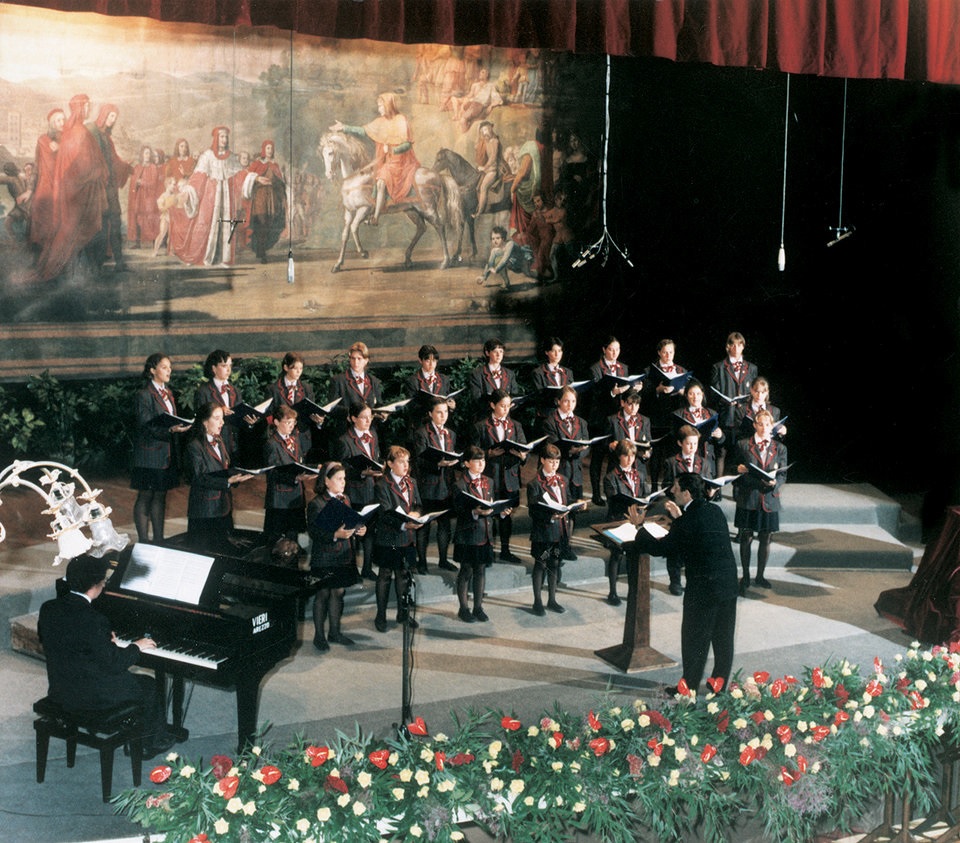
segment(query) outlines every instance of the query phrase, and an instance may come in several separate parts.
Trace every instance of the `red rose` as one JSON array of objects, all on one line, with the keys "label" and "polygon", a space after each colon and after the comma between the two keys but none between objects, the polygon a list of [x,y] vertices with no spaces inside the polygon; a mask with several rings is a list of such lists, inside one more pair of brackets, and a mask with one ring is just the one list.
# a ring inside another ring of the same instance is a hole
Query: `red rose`
[{"label": "red rose", "polygon": [[791,786],[798,778],[785,767],[781,765],[781,778],[785,786]]},{"label": "red rose", "polygon": [[811,730],[812,735],[815,741],[819,742],[826,738],[830,733],[830,728],[824,725],[814,725]]},{"label": "red rose", "polygon": [[912,710],[919,710],[925,707],[924,699],[923,698],[919,691],[914,690],[907,695],[911,702],[911,706]]},{"label": "red rose", "polygon": [[429,733],[425,722],[422,717],[418,716],[414,720],[413,722],[407,725],[407,729],[410,734],[417,736],[425,736]]},{"label": "red rose", "polygon": [[717,753],[717,748],[710,744],[706,744],[700,756],[700,758],[703,763],[707,763],[714,758]]},{"label": "red rose", "polygon": [[769,679],[770,675],[768,671],[756,671],[753,675],[754,680],[758,685],[762,685],[766,683]]},{"label": "red rose", "polygon": [[447,758],[445,752],[439,751],[434,753],[434,757],[435,765],[437,770],[443,772],[445,764]]},{"label": "red rose", "polygon": [[275,766],[271,765],[265,765],[260,770],[262,783],[266,785],[271,785],[279,781],[282,776],[281,770]]},{"label": "red rose", "polygon": [[170,777],[172,773],[172,768],[168,765],[161,765],[152,769],[149,775],[150,780],[155,784],[159,784],[167,781]]},{"label": "red rose", "polygon": [[741,753],[739,759],[739,763],[744,766],[747,766],[756,759],[756,751],[751,747],[747,745]]},{"label": "red rose", "polygon": [[588,714],[588,724],[593,731],[599,731],[602,727],[601,723],[592,710]]},{"label": "red rose", "polygon": [[798,769],[800,773],[806,773],[808,768],[807,759],[803,756],[798,754],[797,759],[797,763]]},{"label": "red rose", "polygon": [[819,667],[815,667],[812,672],[812,680],[814,687],[819,689],[824,687],[824,677],[822,669]]},{"label": "red rose", "polygon": [[764,712],[760,711],[754,711],[749,717],[754,721],[755,724],[759,725],[765,721]]},{"label": "red rose", "polygon": [[306,748],[305,755],[307,759],[313,767],[318,767],[327,761],[329,757],[329,748],[325,746],[321,747],[311,745]]},{"label": "red rose", "polygon": [[872,680],[866,684],[866,693],[872,697],[876,697],[882,694],[883,690],[882,684],[876,680]]},{"label": "red rose", "polygon": [[209,843],[209,839],[207,835],[202,832],[189,839],[188,843]]},{"label": "red rose", "polygon": [[883,674],[883,668],[881,658],[875,655],[873,662],[875,674]]},{"label": "red rose", "polygon": [[668,733],[672,728],[671,721],[658,711],[649,711],[647,713],[651,722]]},{"label": "red rose", "polygon": [[235,795],[239,785],[239,776],[226,776],[218,781],[215,787],[222,797],[228,800]]},{"label": "red rose", "polygon": [[717,721],[717,728],[719,733],[725,733],[729,726],[729,714],[727,710],[723,710],[718,716]]},{"label": "red rose", "polygon": [[778,737],[781,743],[784,744],[788,743],[792,737],[792,730],[785,724],[778,727],[776,731]]},{"label": "red rose", "polygon": [[708,685],[715,694],[719,693],[723,689],[724,683],[723,677],[710,677],[706,680]]},{"label": "red rose", "polygon": [[952,655],[960,651],[960,642],[956,641],[951,641],[949,644],[949,651]]},{"label": "red rose", "polygon": [[677,685],[677,694],[684,696],[690,696],[690,689],[688,684],[684,678],[681,678]]},{"label": "red rose", "polygon": [[840,705],[845,705],[850,696],[843,683],[838,683],[835,690],[835,695]]},{"label": "red rose", "polygon": [[563,732],[555,731],[552,735],[553,744],[555,748],[559,748],[562,745],[564,738]]},{"label": "red rose", "polygon": [[382,770],[387,767],[390,752],[384,748],[380,750],[372,751],[367,758],[377,767]]},{"label": "red rose", "polygon": [[608,739],[603,737],[599,737],[590,741],[588,745],[594,753],[596,757],[600,757],[607,753],[610,747],[610,743]]},{"label": "red rose", "polygon": [[215,779],[220,780],[229,773],[233,766],[233,762],[231,758],[222,754],[218,754],[211,757],[211,768]]},{"label": "red rose", "polygon": [[515,718],[508,716],[504,716],[501,721],[501,725],[505,730],[512,731],[518,731],[521,727],[521,721]]},{"label": "red rose", "polygon": [[348,787],[340,776],[328,775],[325,780],[324,785],[324,790],[328,791],[336,791],[344,794],[348,793]]},{"label": "red rose", "polygon": [[787,684],[785,680],[778,678],[771,684],[771,694],[775,699],[780,697],[787,689]]},{"label": "red rose", "polygon": [[849,720],[849,714],[845,711],[838,711],[834,718],[834,725],[839,726],[843,723]]},{"label": "red rose", "polygon": [[450,763],[456,766],[460,766],[471,762],[476,759],[472,753],[466,753],[458,752],[450,761]]}]

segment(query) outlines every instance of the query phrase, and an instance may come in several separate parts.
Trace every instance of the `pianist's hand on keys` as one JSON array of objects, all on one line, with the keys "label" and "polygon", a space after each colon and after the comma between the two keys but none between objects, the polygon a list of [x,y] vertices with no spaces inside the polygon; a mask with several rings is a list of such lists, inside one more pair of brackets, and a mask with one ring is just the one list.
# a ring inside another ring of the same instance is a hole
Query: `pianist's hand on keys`
[{"label": "pianist's hand on keys", "polygon": [[132,642],[126,641],[121,642],[118,638],[115,632],[111,633],[113,643],[119,646],[128,646],[130,642],[138,647],[141,651],[156,648],[157,644],[151,637],[147,636],[139,639]]}]

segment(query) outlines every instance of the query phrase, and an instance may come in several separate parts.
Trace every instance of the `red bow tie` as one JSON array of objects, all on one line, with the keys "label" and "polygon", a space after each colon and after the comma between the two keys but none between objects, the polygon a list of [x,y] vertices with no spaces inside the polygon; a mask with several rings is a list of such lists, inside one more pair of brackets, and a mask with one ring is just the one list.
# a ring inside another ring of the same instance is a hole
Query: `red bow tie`
[{"label": "red bow tie", "polygon": [[224,383],[224,384],[220,386],[220,394],[225,394],[229,392],[230,387],[228,383]]},{"label": "red bow tie", "polygon": [[555,474],[549,477],[545,476],[543,478],[544,484],[548,486],[556,486],[560,484],[560,480],[558,475]]},{"label": "red bow tie", "polygon": [[363,443],[368,444],[372,443],[372,436],[368,433],[363,433],[360,438]]}]

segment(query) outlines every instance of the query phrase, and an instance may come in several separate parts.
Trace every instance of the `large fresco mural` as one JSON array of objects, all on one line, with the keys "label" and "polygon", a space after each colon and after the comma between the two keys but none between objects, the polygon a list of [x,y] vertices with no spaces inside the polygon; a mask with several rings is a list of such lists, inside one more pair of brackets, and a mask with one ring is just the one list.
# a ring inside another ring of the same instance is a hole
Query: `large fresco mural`
[{"label": "large fresco mural", "polygon": [[236,354],[278,354],[292,347],[324,359],[360,338],[381,351],[379,360],[409,359],[420,342],[432,342],[452,357],[476,353],[485,336],[504,333],[516,354],[533,349],[530,331],[501,308],[504,296],[535,298],[544,283],[563,282],[573,254],[597,217],[602,78],[599,63],[538,51],[503,51],[484,46],[402,45],[303,37],[273,29],[224,29],[0,6],[0,168],[0,379],[18,378],[45,368],[64,375],[136,371],[147,354],[162,347],[176,359],[195,360],[216,345]]}]

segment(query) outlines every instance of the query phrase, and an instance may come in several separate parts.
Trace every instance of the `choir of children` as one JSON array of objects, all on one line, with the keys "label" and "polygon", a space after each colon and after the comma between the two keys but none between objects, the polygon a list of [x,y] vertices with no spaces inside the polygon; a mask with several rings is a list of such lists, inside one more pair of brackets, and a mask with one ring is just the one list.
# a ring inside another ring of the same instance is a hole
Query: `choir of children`
[{"label": "choir of children", "polygon": [[[311,385],[302,379],[304,359],[292,351],[282,359],[282,374],[271,390],[262,458],[267,471],[264,536],[268,543],[307,532],[312,541],[310,565],[322,582],[315,604],[315,648],[354,643],[340,631],[344,589],[365,579],[376,580],[376,630],[386,632],[391,580],[397,596],[397,622],[416,626],[406,606],[413,572],[426,573],[432,523],[435,519],[439,570],[457,572],[458,619],[468,624],[489,619],[483,607],[486,568],[495,562],[524,563],[511,546],[514,516],[524,479],[530,525],[534,615],[565,611],[556,598],[563,561],[577,559],[573,546],[574,514],[592,502],[607,505],[607,521],[623,521],[630,504],[688,472],[709,480],[722,473],[724,462],[735,468],[736,527],[742,568],[741,595],[752,585],[770,589],[765,573],[772,535],[779,527],[780,493],[789,466],[779,409],[770,404],[770,385],[743,356],[745,339],[735,331],[726,339],[727,356],[712,367],[709,391],[674,361],[675,342],[667,339],[658,344],[656,362],[631,379],[615,337],[607,338],[587,380],[576,382],[572,370],[560,365],[564,342],[552,336],[542,346],[545,362],[532,371],[535,413],[532,446],[522,424],[510,415],[520,389],[515,372],[504,366],[504,342],[492,338],[483,345],[484,362],[463,383],[478,415],[459,419],[450,377],[437,371],[440,354],[432,344],[419,349],[419,369],[402,384],[410,400],[403,444],[384,442],[374,413],[384,400],[382,383],[366,369],[371,355],[362,341],[349,347],[347,370],[333,378],[327,401],[340,400],[337,409],[317,407]],[[247,410],[225,436],[224,423],[244,401],[231,380],[232,359],[219,349],[204,362],[208,381],[197,391],[199,407],[185,451],[190,495],[188,534],[199,547],[215,550],[232,528],[231,487],[252,475],[231,470],[245,438],[258,428],[258,417]],[[176,404],[168,386],[171,368],[168,356],[155,353],[144,366],[145,388],[137,395],[138,432],[132,486],[139,491],[134,513],[139,541],[163,541],[165,491],[176,484],[177,436],[188,428],[176,419]],[[608,603],[620,605],[617,584],[624,555],[614,548],[607,563]],[[680,596],[682,559],[668,557],[669,592]],[[756,573],[751,581],[750,563],[754,535],[758,540]],[[329,411],[335,415],[321,442],[316,436]],[[309,503],[305,480],[315,475],[317,488]],[[589,422],[577,411],[583,397],[590,409]],[[590,488],[586,490],[584,458],[589,454]],[[317,454],[331,461],[313,470]],[[549,592],[545,606],[540,595],[545,583]],[[612,463],[604,475],[603,460],[609,455]],[[377,509],[367,528],[368,509]]]}]

